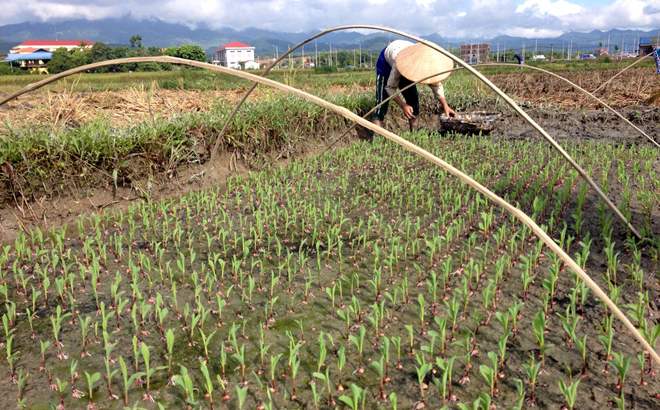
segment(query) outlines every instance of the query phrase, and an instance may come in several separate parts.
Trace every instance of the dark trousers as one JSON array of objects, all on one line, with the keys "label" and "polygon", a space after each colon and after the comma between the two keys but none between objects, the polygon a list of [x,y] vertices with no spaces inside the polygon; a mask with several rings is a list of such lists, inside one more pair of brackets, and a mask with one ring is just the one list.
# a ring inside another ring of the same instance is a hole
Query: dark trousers
[{"label": "dark trousers", "polygon": [[[419,115],[419,99],[416,84],[401,93],[402,96],[406,103],[413,108],[413,113],[415,116]],[[388,78],[377,74],[376,83],[376,105],[378,105],[390,96],[385,89]],[[375,110],[372,116],[373,120],[383,121],[388,109],[389,101],[382,105]],[[413,83],[405,77],[401,77],[397,88],[402,89]]]}]

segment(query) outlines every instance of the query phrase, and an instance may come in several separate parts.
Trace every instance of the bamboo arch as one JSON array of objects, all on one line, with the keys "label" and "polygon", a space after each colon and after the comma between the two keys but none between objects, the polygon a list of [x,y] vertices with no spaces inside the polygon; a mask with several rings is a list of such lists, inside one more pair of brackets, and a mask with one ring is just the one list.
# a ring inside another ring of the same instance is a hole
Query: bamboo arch
[{"label": "bamboo arch", "polygon": [[[418,37],[396,30],[377,26],[365,25],[348,25],[325,30],[299,43],[284,53],[262,72],[262,78],[275,66],[294,51],[313,40],[331,32],[343,30],[370,29],[388,32],[412,39],[426,45],[448,57],[478,78],[502,98],[552,145],[589,184],[617,217],[637,238],[642,239],[641,235],[632,225],[586,172],[558,143],[508,96],[484,76],[468,64],[452,54],[435,44]],[[246,92],[242,98],[236,105],[226,121],[216,139],[209,163],[212,167],[222,137],[225,133],[229,125],[246,99],[256,87],[256,82]]]},{"label": "bamboo arch", "polygon": [[391,132],[379,127],[344,108],[302,91],[278,82],[246,72],[189,60],[166,56],[158,57],[139,57],[104,61],[72,69],[35,83],[16,92],[0,101],[1,105],[17,96],[68,76],[91,69],[115,64],[153,62],[181,64],[193,66],[221,72],[241,78],[270,86],[292,94],[335,112],[389,139],[446,170],[460,179],[505,209],[530,228],[538,238],[565,262],[605,304],[618,318],[648,353],[656,363],[660,363],[660,357],[653,347],[649,344],[639,331],[608,296],[579,266],[572,258],[530,218],[523,212],[456,168],[423,149]]}]

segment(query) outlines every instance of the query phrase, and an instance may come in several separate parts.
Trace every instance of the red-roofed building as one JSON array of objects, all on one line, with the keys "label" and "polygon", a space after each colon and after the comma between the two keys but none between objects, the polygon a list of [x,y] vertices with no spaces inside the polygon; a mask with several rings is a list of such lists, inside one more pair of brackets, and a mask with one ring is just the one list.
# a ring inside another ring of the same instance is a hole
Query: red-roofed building
[{"label": "red-roofed building", "polygon": [[254,53],[255,47],[239,42],[231,42],[215,50],[213,63],[224,67],[240,69],[247,61],[254,61]]},{"label": "red-roofed building", "polygon": [[33,51],[24,51],[31,49],[31,50],[42,49],[52,52],[59,48],[63,47],[68,50],[77,49],[81,49],[91,48],[93,44],[92,42],[85,40],[27,40],[15,47],[9,52],[14,53],[28,53]]}]

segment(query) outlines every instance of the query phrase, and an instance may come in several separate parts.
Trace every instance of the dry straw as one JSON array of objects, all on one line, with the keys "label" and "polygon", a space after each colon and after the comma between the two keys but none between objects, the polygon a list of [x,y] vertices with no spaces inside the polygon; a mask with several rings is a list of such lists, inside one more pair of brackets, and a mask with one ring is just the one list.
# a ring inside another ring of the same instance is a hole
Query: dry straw
[{"label": "dry straw", "polygon": [[249,73],[195,61],[166,56],[159,57],[144,57],[110,60],[75,68],[30,85],[0,101],[1,105],[15,97],[67,76],[91,69],[115,64],[153,62],[183,64],[221,72],[248,80],[267,85],[272,87],[295,95],[333,111],[391,140],[409,150],[423,157],[451,173],[505,209],[529,227],[539,239],[564,261],[606,305],[618,318],[656,362],[660,364],[660,357],[654,349],[645,339],[618,307],[598,285],[580,268],[578,264],[559,247],[555,241],[551,238],[526,214],[456,168],[416,145],[358,116],[347,109],[331,103],[303,91],[269,79]]}]

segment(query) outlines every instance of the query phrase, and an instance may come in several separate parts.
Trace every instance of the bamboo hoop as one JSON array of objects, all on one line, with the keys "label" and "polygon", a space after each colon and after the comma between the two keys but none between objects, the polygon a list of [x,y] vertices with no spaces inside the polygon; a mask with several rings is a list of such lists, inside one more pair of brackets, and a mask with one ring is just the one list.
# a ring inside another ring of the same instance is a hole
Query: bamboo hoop
[{"label": "bamboo hoop", "polygon": [[[75,68],[33,84],[12,94],[12,98],[70,75],[91,69],[115,64],[153,62],[180,64],[188,65],[225,73],[230,75],[270,86],[292,94],[335,112],[387,138],[409,150],[419,155],[449,172],[505,209],[530,228],[544,244],[562,259],[585,283],[606,305],[624,325],[656,363],[660,363],[660,357],[653,347],[646,341],[639,331],[600,287],[579,266],[574,260],[527,215],[461,171],[425,150],[393,133],[375,125],[348,110],[305,92],[275,81],[249,73],[195,61],[166,56],[157,57],[138,57],[105,61]],[[1,105],[10,100],[5,97],[0,103]]]},{"label": "bamboo hoop", "polygon": [[[423,39],[397,30],[371,25],[351,25],[332,28],[321,32],[303,41],[287,51],[267,67],[261,75],[263,77],[276,65],[298,48],[321,36],[335,31],[355,29],[370,29],[388,32],[412,39],[426,45],[448,57],[477,77],[496,93],[546,139],[588,183],[616,216],[638,239],[643,239],[640,234],[586,172],[555,140],[507,95],[480,73],[459,58],[433,43]],[[256,86],[256,84],[247,90],[244,96],[234,109],[223,127],[225,131],[242,104]],[[211,154],[210,167],[212,167],[221,138],[225,134],[221,131],[218,135]]]}]

